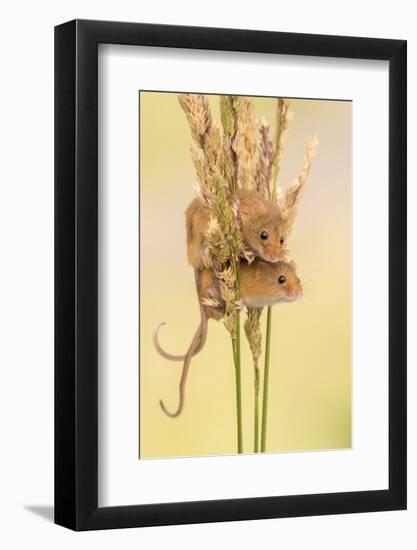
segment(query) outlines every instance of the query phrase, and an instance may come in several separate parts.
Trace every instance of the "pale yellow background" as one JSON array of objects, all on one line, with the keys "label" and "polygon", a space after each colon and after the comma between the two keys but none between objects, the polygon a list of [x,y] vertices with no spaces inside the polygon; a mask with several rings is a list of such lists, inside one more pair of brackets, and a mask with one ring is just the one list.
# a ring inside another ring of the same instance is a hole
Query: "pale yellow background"
[{"label": "pale yellow background", "polygon": [[[296,303],[275,305],[273,312],[267,450],[276,452],[344,448],[351,446],[351,102],[312,100],[291,100],[295,115],[290,127],[279,183],[284,188],[297,176],[302,166],[306,139],[316,133],[320,141],[317,155],[302,198],[289,246],[304,285],[304,297]],[[177,406],[181,363],[172,363],[158,355],[152,344],[152,332],[160,321],[168,322],[160,331],[161,344],[171,353],[184,353],[200,320],[194,285],[193,271],[186,258],[184,211],[192,199],[195,176],[189,152],[191,139],[188,125],[174,93],[140,92],[140,277],[140,458],[195,455],[230,454],[236,453],[236,420],[234,370],[229,336],[221,322],[210,321],[208,338],[205,348],[193,361],[188,378],[185,407],[181,416],[174,419],[165,416],[159,406],[159,398],[172,410]],[[253,445],[253,368],[246,338],[242,336],[242,352],[244,452],[251,452]],[[276,99],[254,98],[256,115],[268,119],[273,130]],[[211,96],[210,101],[214,116],[219,119],[218,96]]]}]

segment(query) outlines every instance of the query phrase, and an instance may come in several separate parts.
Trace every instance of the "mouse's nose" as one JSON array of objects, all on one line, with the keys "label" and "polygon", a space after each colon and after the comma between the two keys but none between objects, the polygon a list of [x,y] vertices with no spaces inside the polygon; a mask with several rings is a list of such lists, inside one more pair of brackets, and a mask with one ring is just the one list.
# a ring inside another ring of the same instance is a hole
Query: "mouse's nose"
[{"label": "mouse's nose", "polygon": [[291,296],[295,299],[296,299],[302,295],[302,289],[300,288],[294,288],[291,292]]}]

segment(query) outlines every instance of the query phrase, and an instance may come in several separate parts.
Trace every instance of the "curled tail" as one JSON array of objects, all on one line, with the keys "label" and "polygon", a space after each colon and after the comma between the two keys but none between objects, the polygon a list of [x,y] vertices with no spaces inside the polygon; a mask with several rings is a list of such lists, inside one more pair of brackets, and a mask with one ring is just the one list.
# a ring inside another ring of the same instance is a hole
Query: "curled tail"
[{"label": "curled tail", "polygon": [[174,413],[169,412],[166,408],[162,400],[160,400],[160,405],[164,413],[172,418],[177,417],[181,414],[184,405],[185,397],[185,386],[192,357],[196,354],[196,350],[202,347],[201,342],[205,342],[207,331],[207,324],[208,320],[201,306],[201,322],[185,355],[183,367],[179,387],[179,405]]},{"label": "curled tail", "polygon": [[[167,359],[171,361],[185,361],[187,357],[188,352],[183,355],[174,355],[167,352],[162,348],[160,344],[158,335],[160,327],[167,324],[165,322],[161,322],[156,328],[153,334],[153,340],[154,346],[157,352],[162,356]],[[198,354],[201,350],[204,347],[207,335],[207,329],[203,333],[201,329],[204,323],[204,319],[206,315],[205,312],[200,303],[200,317],[201,319],[199,327],[200,333],[200,337],[198,343],[195,348],[193,354],[194,355]],[[194,273],[197,294],[199,297],[199,282],[200,270],[195,268]],[[196,338],[196,335],[193,337]]]},{"label": "curled tail", "polygon": [[[162,356],[167,359],[171,361],[185,361],[187,354],[181,355],[174,355],[167,352],[162,348],[159,342],[158,335],[160,327],[166,325],[166,322],[161,322],[156,328],[153,334],[153,340],[154,346],[157,352]],[[193,355],[198,354],[204,346],[206,340],[207,330],[203,336],[203,333],[200,337],[198,344],[195,349]],[[199,330],[201,327],[201,322],[200,324]]]}]

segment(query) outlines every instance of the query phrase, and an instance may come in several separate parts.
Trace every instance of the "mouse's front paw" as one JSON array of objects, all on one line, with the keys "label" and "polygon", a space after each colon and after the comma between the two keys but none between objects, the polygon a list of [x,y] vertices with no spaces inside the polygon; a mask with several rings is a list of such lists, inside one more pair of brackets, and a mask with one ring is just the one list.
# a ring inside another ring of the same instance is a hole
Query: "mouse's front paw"
[{"label": "mouse's front paw", "polygon": [[241,299],[237,301],[236,300],[235,305],[237,310],[242,311],[244,307],[244,304],[242,299]]}]

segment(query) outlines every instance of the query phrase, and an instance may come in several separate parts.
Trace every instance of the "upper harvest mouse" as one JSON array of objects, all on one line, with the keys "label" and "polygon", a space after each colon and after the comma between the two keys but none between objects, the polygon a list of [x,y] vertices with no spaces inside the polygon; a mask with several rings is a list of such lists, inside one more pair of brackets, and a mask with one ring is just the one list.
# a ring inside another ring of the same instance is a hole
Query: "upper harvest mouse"
[{"label": "upper harvest mouse", "polygon": [[[283,258],[286,252],[285,248],[287,225],[277,204],[265,199],[258,191],[251,191],[240,189],[238,193],[242,237],[246,243],[256,256],[266,261],[274,263]],[[187,254],[190,264],[195,268],[199,269],[203,268],[202,255],[204,248],[205,236],[209,223],[210,213],[203,201],[197,197],[191,203],[186,211]]]}]

